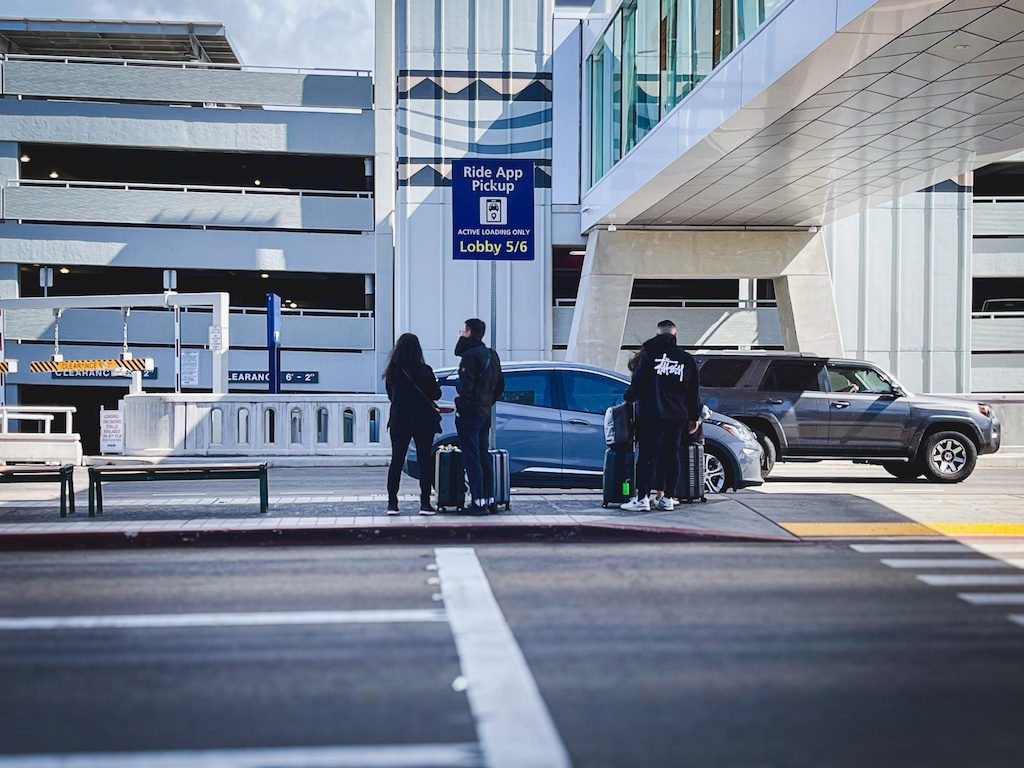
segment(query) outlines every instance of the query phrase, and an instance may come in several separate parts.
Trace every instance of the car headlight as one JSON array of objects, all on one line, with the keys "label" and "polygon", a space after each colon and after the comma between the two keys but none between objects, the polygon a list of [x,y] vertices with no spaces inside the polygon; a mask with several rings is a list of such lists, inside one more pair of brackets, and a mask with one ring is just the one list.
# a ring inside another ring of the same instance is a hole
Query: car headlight
[{"label": "car headlight", "polygon": [[991,406],[983,403],[979,403],[978,406],[979,412],[983,415],[991,419],[995,417],[994,411]]},{"label": "car headlight", "polygon": [[752,431],[744,425],[740,423],[733,424],[714,419],[705,419],[706,422],[715,426],[722,428],[745,442],[756,442],[756,437]]}]

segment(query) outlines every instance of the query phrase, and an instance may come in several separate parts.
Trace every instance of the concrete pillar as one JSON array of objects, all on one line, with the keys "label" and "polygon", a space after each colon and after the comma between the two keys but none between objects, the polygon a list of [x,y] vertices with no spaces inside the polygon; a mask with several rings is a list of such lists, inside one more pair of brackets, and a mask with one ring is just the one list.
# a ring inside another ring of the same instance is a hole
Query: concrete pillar
[{"label": "concrete pillar", "polygon": [[622,343],[633,278],[683,278],[774,279],[785,346],[787,350],[833,355],[843,354],[837,308],[822,235],[816,232],[776,231],[674,231],[596,230],[590,234],[566,357],[574,361],[614,369]]},{"label": "concrete pillar", "polygon": [[626,253],[618,258],[615,249],[600,247],[602,237],[608,240],[609,234],[597,230],[590,232],[569,338],[567,359],[609,369],[615,368],[626,325],[626,318],[634,280],[633,261]]}]

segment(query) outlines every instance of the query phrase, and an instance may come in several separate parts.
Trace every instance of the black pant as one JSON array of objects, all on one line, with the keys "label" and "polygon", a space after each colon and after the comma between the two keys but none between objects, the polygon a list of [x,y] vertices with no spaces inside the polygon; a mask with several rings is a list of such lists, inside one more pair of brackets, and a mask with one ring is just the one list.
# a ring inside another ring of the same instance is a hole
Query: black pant
[{"label": "black pant", "polygon": [[474,413],[460,414],[456,418],[456,429],[459,436],[461,449],[468,482],[474,502],[479,500],[486,501],[492,494],[493,484],[493,469],[489,453],[489,440],[490,418]]},{"label": "black pant", "polygon": [[420,495],[421,504],[429,504],[434,470],[434,462],[432,450],[434,434],[428,432],[412,435],[405,433],[391,431],[392,453],[387,482],[389,504],[397,505],[398,493],[402,469],[410,443],[414,439],[419,469]]},{"label": "black pant", "polygon": [[649,495],[652,489],[662,491],[672,497],[678,481],[680,445],[686,422],[682,420],[653,419],[637,422],[638,461],[637,459],[637,494],[640,499]]}]

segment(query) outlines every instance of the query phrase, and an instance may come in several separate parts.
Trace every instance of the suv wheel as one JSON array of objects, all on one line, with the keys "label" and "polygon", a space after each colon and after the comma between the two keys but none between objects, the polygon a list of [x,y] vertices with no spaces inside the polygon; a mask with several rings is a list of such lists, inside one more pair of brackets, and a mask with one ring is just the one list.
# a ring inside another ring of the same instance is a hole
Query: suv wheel
[{"label": "suv wheel", "polygon": [[902,480],[912,480],[921,476],[923,471],[917,462],[887,462],[882,464],[883,468],[891,475],[896,478]]},{"label": "suv wheel", "polygon": [[715,450],[708,448],[705,452],[705,494],[712,494],[725,493],[733,484],[730,476],[730,472],[722,456]]},{"label": "suv wheel", "polygon": [[953,483],[964,481],[973,471],[977,458],[976,448],[971,440],[961,433],[952,431],[934,433],[927,437],[920,448],[919,461],[926,479],[936,482]]},{"label": "suv wheel", "polygon": [[761,461],[761,472],[762,478],[767,478],[776,463],[777,453],[774,441],[762,430],[756,429],[754,431],[763,451],[763,455]]}]

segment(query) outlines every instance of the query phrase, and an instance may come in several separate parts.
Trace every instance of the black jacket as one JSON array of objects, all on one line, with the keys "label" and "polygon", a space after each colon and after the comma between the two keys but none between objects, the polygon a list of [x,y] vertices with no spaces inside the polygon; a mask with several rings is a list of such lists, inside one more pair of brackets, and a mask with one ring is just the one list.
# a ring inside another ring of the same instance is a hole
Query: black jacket
[{"label": "black jacket", "polygon": [[670,334],[660,334],[644,343],[631,383],[624,395],[624,399],[638,404],[638,418],[643,420],[668,419],[687,421],[698,421],[700,417],[699,376],[694,358],[676,345],[676,337]]},{"label": "black jacket", "polygon": [[408,371],[396,370],[386,382],[386,390],[392,405],[388,427],[394,433],[407,434],[440,433],[440,418],[432,403],[442,395],[433,371],[428,365],[424,364]]},{"label": "black jacket", "polygon": [[475,414],[486,417],[490,415],[491,406],[504,393],[504,379],[499,356],[481,341],[472,338],[460,337],[454,353],[462,358],[459,369],[459,378],[457,386],[459,394],[455,401],[458,414]]}]

